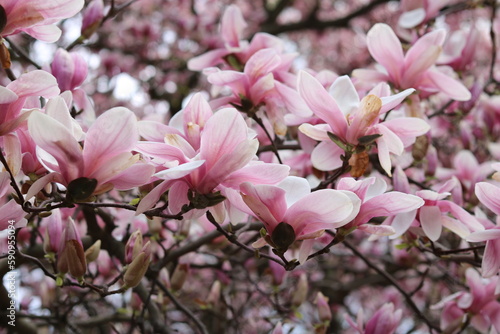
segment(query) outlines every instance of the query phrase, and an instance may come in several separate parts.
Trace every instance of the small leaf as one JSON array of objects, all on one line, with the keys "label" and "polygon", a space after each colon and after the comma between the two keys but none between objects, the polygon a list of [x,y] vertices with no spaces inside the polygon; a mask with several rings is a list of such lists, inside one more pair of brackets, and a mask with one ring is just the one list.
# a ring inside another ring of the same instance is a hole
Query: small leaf
[{"label": "small leaf", "polygon": [[327,132],[328,137],[338,146],[345,151],[349,151],[348,148],[348,146],[336,135],[331,132]]},{"label": "small leaf", "polygon": [[69,183],[67,189],[67,193],[66,198],[71,202],[79,202],[87,200],[92,194],[95,190],[97,186],[98,181],[95,179],[90,179],[85,177],[81,177],[74,180]]},{"label": "small leaf", "polygon": [[374,143],[374,141],[382,136],[382,134],[371,134],[373,135],[368,135],[358,138],[358,142],[363,145],[369,145]]}]

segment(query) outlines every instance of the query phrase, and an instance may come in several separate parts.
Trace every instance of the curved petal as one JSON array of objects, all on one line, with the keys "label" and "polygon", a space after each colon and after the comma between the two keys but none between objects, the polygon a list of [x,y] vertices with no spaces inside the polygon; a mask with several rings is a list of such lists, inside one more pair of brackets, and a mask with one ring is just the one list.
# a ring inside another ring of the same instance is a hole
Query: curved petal
[{"label": "curved petal", "polygon": [[269,234],[271,234],[276,226],[283,221],[283,218],[287,209],[285,198],[285,191],[279,187],[266,185],[253,186],[251,183],[246,182],[240,185],[243,200],[246,204],[259,219],[264,223]]},{"label": "curved petal", "polygon": [[401,77],[401,71],[404,66],[404,57],[401,43],[391,27],[383,23],[376,23],[370,30],[367,35],[367,43],[368,49],[373,58],[384,67],[392,78],[397,82],[399,82]]},{"label": "curved petal", "polygon": [[441,92],[445,94],[449,97],[455,100],[460,101],[466,101],[470,100],[472,95],[468,89],[460,82],[437,70],[432,70],[427,71],[426,74],[427,78],[431,80]]},{"label": "curved petal", "polygon": [[500,269],[500,240],[491,240],[486,243],[485,251],[483,255],[482,268],[482,276],[487,278],[496,275]]},{"label": "curved petal", "polygon": [[485,205],[489,209],[495,213],[495,214],[500,215],[500,188],[488,183],[484,182],[476,183],[475,189],[475,193],[481,203]]},{"label": "curved petal", "polygon": [[330,95],[335,99],[339,108],[345,116],[349,114],[354,110],[357,109],[360,103],[359,96],[350,78],[346,74],[336,79],[334,83],[331,86],[329,90]]},{"label": "curved petal", "polygon": [[353,210],[354,206],[350,198],[345,194],[340,191],[329,189],[324,189],[312,193],[300,199],[288,209],[283,220],[294,228],[296,235],[298,235],[303,231],[308,234],[313,232],[308,225],[316,224],[319,229],[324,229],[325,225],[329,228],[338,228],[346,223],[338,224],[350,216]]},{"label": "curved petal", "polygon": [[320,118],[329,124],[335,134],[342,137],[344,136],[347,129],[347,122],[342,112],[339,108],[335,100],[318,81],[311,75],[304,71],[300,71],[298,79],[298,90],[300,95],[312,111]]},{"label": "curved petal", "polygon": [[316,146],[313,150],[311,154],[311,161],[314,167],[322,171],[330,171],[338,168],[342,166],[342,161],[340,156],[345,153],[339,146],[334,143],[330,141],[323,141]]},{"label": "curved petal", "polygon": [[424,233],[428,236],[430,240],[435,241],[440,237],[442,230],[441,216],[441,212],[437,206],[425,206],[420,208],[419,213],[419,220]]}]

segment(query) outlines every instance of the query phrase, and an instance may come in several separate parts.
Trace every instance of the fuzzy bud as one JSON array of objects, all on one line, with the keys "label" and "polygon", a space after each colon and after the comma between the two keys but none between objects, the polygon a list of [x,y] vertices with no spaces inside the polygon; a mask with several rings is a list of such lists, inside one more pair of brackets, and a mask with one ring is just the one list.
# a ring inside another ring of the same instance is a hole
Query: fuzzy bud
[{"label": "fuzzy bud", "polygon": [[97,29],[100,25],[104,17],[104,5],[102,0],[93,0],[87,7],[83,15],[82,25],[81,30],[81,34],[84,39],[89,39]]},{"label": "fuzzy bud", "polygon": [[98,258],[101,248],[101,240],[97,240],[96,242],[85,251],[85,255],[87,263],[93,262],[94,261]]},{"label": "fuzzy bud", "polygon": [[172,290],[176,291],[181,289],[185,282],[188,276],[189,272],[189,264],[185,263],[180,263],[175,269],[171,277],[170,281]]},{"label": "fuzzy bud", "polygon": [[292,305],[297,308],[298,307],[306,300],[308,291],[308,282],[307,277],[305,273],[301,273],[298,283],[293,295],[292,300]]},{"label": "fuzzy bud", "polygon": [[58,271],[61,273],[65,273],[69,272],[73,277],[78,278],[82,277],[86,271],[86,258],[82,243],[74,222],[70,216],[67,225],[63,232],[61,243],[59,249],[57,265]]},{"label": "fuzzy bud", "polygon": [[143,239],[142,234],[140,230],[136,230],[135,232],[131,234],[129,238],[125,247],[125,259],[126,263],[131,263],[143,248]]},{"label": "fuzzy bud", "polygon": [[130,264],[127,269],[125,273],[123,278],[124,282],[124,287],[128,288],[132,288],[138,285],[144,276],[148,268],[151,261],[151,251],[150,242],[148,241],[141,251],[134,259]]}]

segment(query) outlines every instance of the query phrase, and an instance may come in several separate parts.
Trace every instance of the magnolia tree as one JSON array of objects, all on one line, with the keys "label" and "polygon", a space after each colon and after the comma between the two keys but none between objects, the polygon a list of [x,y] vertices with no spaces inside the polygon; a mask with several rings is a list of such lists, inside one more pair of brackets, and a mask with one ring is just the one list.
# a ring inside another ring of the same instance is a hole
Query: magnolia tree
[{"label": "magnolia tree", "polygon": [[500,65],[497,54],[500,30],[500,3],[494,0],[387,1],[269,0],[256,1],[66,0],[0,0],[0,59],[4,74],[0,79],[0,277],[1,326],[5,332],[48,333],[500,333],[500,162]]}]

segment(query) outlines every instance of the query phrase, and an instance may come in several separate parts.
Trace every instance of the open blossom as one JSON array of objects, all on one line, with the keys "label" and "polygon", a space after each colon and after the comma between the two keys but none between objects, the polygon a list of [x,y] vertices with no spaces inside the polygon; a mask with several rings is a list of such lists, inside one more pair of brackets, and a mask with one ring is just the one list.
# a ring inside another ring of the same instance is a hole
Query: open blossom
[{"label": "open blossom", "polygon": [[[485,229],[478,220],[464,209],[452,201],[447,199],[452,194],[447,191],[453,188],[458,184],[457,178],[452,178],[435,190],[426,189],[418,191],[414,194],[424,200],[425,204],[417,209],[398,214],[389,220],[396,233],[390,237],[395,238],[400,236],[404,233],[412,226],[420,226],[423,232],[430,240],[434,241],[438,240],[442,233],[443,226],[459,236],[465,238],[472,232]],[[401,168],[397,167],[395,173],[396,184],[401,185],[406,185],[403,191],[408,192],[409,188],[407,178]]]},{"label": "open blossom", "polygon": [[[34,141],[38,147],[37,152],[38,158],[46,168],[52,172],[36,181],[31,187],[27,195],[28,198],[34,195],[50,182],[57,182],[67,186],[73,181],[82,178],[86,179],[89,184],[95,183],[87,196],[103,193],[113,188],[122,190],[131,188],[148,182],[153,171],[153,167],[140,162],[140,155],[130,153],[135,146],[138,138],[136,119],[134,114],[128,109],[121,107],[115,107],[102,114],[89,129],[85,135],[85,141],[83,150],[75,136],[72,125],[62,119],[63,124],[57,119],[50,116],[50,110],[45,114],[38,111],[33,112],[28,121],[28,129]],[[67,108],[64,103],[60,103],[54,108]]]},{"label": "open blossom", "polygon": [[10,176],[8,172],[2,171],[0,174],[0,198],[2,199],[0,202],[0,231],[6,230],[9,226],[9,221],[15,221],[15,227],[17,228],[25,226],[28,221],[24,218],[26,214],[20,205],[13,199],[9,200],[5,204],[3,199],[6,199],[9,193],[14,192],[10,184]]},{"label": "open blossom", "polygon": [[439,12],[439,10],[448,4],[451,0],[401,0],[401,9],[403,12],[399,19],[398,23],[401,27],[406,28],[413,28],[421,24],[426,22],[431,19],[435,18]]},{"label": "open blossom", "polygon": [[345,177],[340,180],[336,188],[339,190],[346,190],[354,192],[362,201],[359,213],[354,220],[345,226],[346,228],[355,227],[366,232],[378,235],[390,235],[395,232],[392,227],[385,225],[380,225],[368,224],[369,220],[375,217],[390,217],[402,213],[410,212],[424,206],[424,201],[420,198],[416,196],[395,191],[386,192],[388,186],[383,180],[372,177],[361,180]]},{"label": "open blossom", "polygon": [[359,212],[360,200],[355,194],[349,191],[327,189],[311,192],[308,182],[304,179],[290,176],[277,186],[269,185],[253,185],[248,182],[241,184],[240,188],[244,202],[258,219],[262,221],[270,237],[267,241],[276,249],[286,251],[291,244],[298,240],[313,239],[321,236],[326,229],[335,229],[343,226],[353,219]]},{"label": "open blossom", "polygon": [[404,55],[401,43],[391,27],[382,23],[378,23],[371,28],[367,35],[367,43],[368,49],[373,58],[386,70],[380,71],[368,69],[356,69],[352,75],[362,81],[375,82],[389,82],[399,89],[415,88],[423,97],[440,92],[455,100],[466,101],[471,98],[471,93],[463,84],[442,71],[440,67],[434,66],[441,53],[446,34],[445,30],[435,30],[419,38],[411,48]]},{"label": "open blossom", "polygon": [[[446,297],[437,304],[432,306],[433,310],[443,308],[441,318],[441,327],[443,331],[451,333],[460,329],[465,322],[470,322],[471,326],[481,333],[487,333],[500,332],[500,303],[497,301],[500,294],[498,276],[491,277],[489,280],[482,279],[476,270],[472,268],[468,268],[466,272],[466,284],[470,290],[469,292],[461,291]],[[494,327],[495,331],[491,331]]]},{"label": "open blossom", "polygon": [[352,328],[356,330],[360,334],[391,334],[395,332],[402,318],[402,310],[400,309],[395,311],[393,303],[386,303],[376,311],[374,315],[364,324],[364,316],[362,308],[358,313],[357,318],[355,323],[348,315],[344,315],[346,320]]},{"label": "open blossom", "polygon": [[21,125],[27,119],[30,114],[31,110],[25,110],[23,113],[23,108],[26,102],[29,98],[34,98],[38,99],[40,95],[48,98],[56,96],[60,93],[56,80],[51,74],[41,70],[36,70],[23,74],[9,84],[5,87],[0,86],[0,137],[13,131]]},{"label": "open blossom", "polygon": [[[203,129],[199,134],[199,149],[195,149],[180,132],[167,134],[163,143],[153,142],[142,142],[137,145],[137,149],[143,154],[152,158],[152,162],[158,164],[163,170],[156,173],[155,177],[165,180],[142,199],[136,213],[141,213],[154,206],[162,194],[169,189],[169,209],[171,213],[178,213],[184,205],[191,203],[198,209],[202,209],[216,205],[223,199],[213,201],[207,200],[218,191],[222,191],[223,195],[231,188],[236,190],[242,182],[249,181],[260,183],[276,183],[283,179],[288,173],[290,167],[274,164],[269,164],[253,161],[258,148],[258,141],[254,138],[255,134],[251,132],[242,116],[235,108],[225,108],[217,111],[203,123]],[[198,103],[197,108],[207,109],[200,114],[210,115],[211,111],[207,103]],[[188,196],[189,192],[194,196],[200,195],[196,201]],[[197,139],[190,138],[196,143]]]},{"label": "open blossom", "polygon": [[[350,145],[352,150],[364,146],[363,137],[374,135],[381,135],[373,139],[377,145],[378,154],[381,165],[388,175],[391,175],[391,166],[390,153],[401,155],[406,147],[413,143],[416,137],[426,133],[431,128],[424,120],[415,118],[396,118],[384,122],[380,122],[380,116],[397,106],[409,95],[415,90],[409,89],[389,97],[388,87],[379,86],[361,100],[350,79],[346,76],[339,77],[331,86],[329,92],[323,87],[319,81],[303,70],[299,75],[298,91],[312,111],[327,124],[313,125],[306,123],[298,128],[308,136],[321,142],[312,152],[311,159],[313,164],[317,169],[327,171],[335,169],[342,165],[341,156],[345,150],[331,140],[328,132],[332,133],[346,146]],[[381,94],[379,98],[375,93]]]},{"label": "open blossom", "polygon": [[[483,231],[477,231],[469,235],[466,240],[470,242],[481,242],[486,241],[486,245],[482,262],[482,277],[490,277],[496,275],[500,270],[500,227],[498,224],[498,217],[497,219],[497,225],[492,224]],[[480,202],[497,215],[500,216],[500,188],[487,182],[481,182],[476,184],[475,193]]]},{"label": "open blossom", "polygon": [[242,39],[244,30],[247,26],[240,9],[235,5],[229,5],[222,16],[220,30],[222,42],[223,45],[219,48],[207,52],[188,61],[188,69],[195,71],[200,71],[206,68],[221,64],[225,64],[229,68],[240,70],[251,56],[256,52],[262,49],[271,47],[280,50],[284,50],[283,42],[278,38],[269,34],[260,32],[255,35],[250,43]]},{"label": "open blossom", "polygon": [[51,43],[57,41],[61,35],[61,30],[54,24],[63,19],[71,17],[78,13],[82,8],[84,4],[84,0],[68,0],[64,1],[56,0],[47,0],[43,1],[35,0],[1,0],[0,3],[1,10],[6,18],[6,25],[0,33],[3,36],[9,36],[20,32],[24,32],[39,40]]}]

